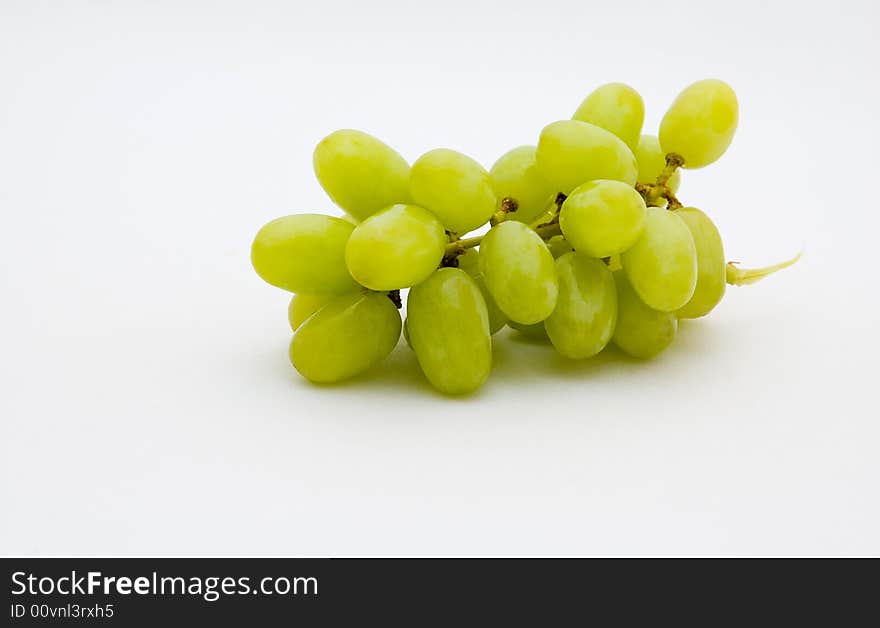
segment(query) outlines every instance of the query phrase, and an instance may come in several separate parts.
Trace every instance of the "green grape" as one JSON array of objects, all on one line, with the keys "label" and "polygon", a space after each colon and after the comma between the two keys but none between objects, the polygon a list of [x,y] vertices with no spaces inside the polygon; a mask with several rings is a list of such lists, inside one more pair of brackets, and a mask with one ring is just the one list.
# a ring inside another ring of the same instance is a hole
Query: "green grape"
[{"label": "green grape", "polygon": [[681,218],[689,229],[694,241],[697,258],[697,281],[695,291],[689,302],[676,312],[678,318],[696,318],[706,315],[721,301],[726,289],[726,264],[721,237],[717,228],[705,213],[696,208],[688,207],[675,210],[675,214]]},{"label": "green grape", "polygon": [[408,347],[412,350],[412,344],[409,336],[408,327],[408,319],[405,319],[403,325],[403,336],[405,340]]},{"label": "green grape", "polygon": [[624,272],[620,270],[613,273],[617,291],[617,321],[612,340],[624,352],[636,358],[646,359],[654,356],[670,345],[677,331],[677,319],[673,313],[661,312],[650,308],[642,301],[633,289]]},{"label": "green grape", "polygon": [[635,151],[644,120],[644,103],[638,92],[633,88],[621,83],[610,83],[601,86],[588,95],[575,112],[573,119],[593,124],[607,130],[615,135],[627,144],[631,150]]},{"label": "green grape", "polygon": [[[635,154],[638,165],[638,182],[645,184],[655,184],[658,177],[666,165],[665,155],[656,136],[650,135],[642,135],[635,150]],[[681,170],[676,170],[665,184],[674,194],[680,188]]]},{"label": "green grape", "polygon": [[521,146],[506,153],[497,160],[490,170],[494,189],[497,199],[510,198],[516,201],[518,209],[510,214],[510,218],[525,223],[532,223],[552,202],[556,195],[556,191],[539,172],[536,163],[536,146]]},{"label": "green grape", "polygon": [[637,164],[634,155],[624,142],[612,133],[592,124],[575,120],[564,120],[552,123],[542,130],[537,149],[536,157],[539,170],[557,192],[568,194],[582,183],[598,179],[607,179],[621,181],[633,186],[637,179]]},{"label": "green grape", "polygon": [[292,330],[295,331],[303,322],[329,302],[333,297],[330,295],[309,295],[300,293],[293,295],[288,307],[288,320]]},{"label": "green grape", "polygon": [[479,288],[486,303],[490,332],[493,335],[507,324],[507,317],[500,309],[489,291],[479,266],[479,251],[473,248],[468,250],[463,254],[458,256],[459,268],[465,271],[472,278]]},{"label": "green grape", "polygon": [[496,303],[509,319],[524,324],[538,323],[550,315],[556,303],[558,287],[553,258],[544,242],[535,231],[523,223],[507,220],[495,226],[484,236],[480,248],[480,268],[488,288]]},{"label": "green grape", "polygon": [[291,291],[317,295],[330,294],[339,294],[357,289],[357,285],[345,265],[345,251],[346,243],[355,227],[342,219],[316,214],[300,214],[279,218],[268,223],[259,230],[252,244],[251,255],[252,264],[258,275],[269,284]]},{"label": "green grape", "polygon": [[398,311],[387,295],[374,292],[361,291],[335,297],[302,324],[296,332],[290,346],[290,356],[293,366],[307,379],[316,383],[331,383],[350,378],[366,370],[386,357],[396,347],[401,331],[401,321]]},{"label": "green grape", "polygon": [[689,229],[683,220],[672,211],[652,207],[647,210],[644,232],[634,245],[622,254],[621,259],[624,270],[631,284],[642,300],[651,308],[666,312],[674,312],[686,304],[694,294],[697,278],[697,261],[695,244]]},{"label": "green grape", "polygon": [[545,242],[552,256],[556,259],[573,250],[573,248],[569,242],[562,236],[555,236],[545,241]]},{"label": "green grape", "polygon": [[565,237],[575,250],[592,257],[600,258],[620,253],[630,248],[642,233],[646,215],[646,205],[640,194],[631,186],[618,181],[599,180],[585,183],[574,190],[563,203],[560,214],[560,226]]},{"label": "green grape", "polygon": [[313,166],[318,181],[333,201],[357,220],[363,220],[377,211],[393,204],[409,202],[409,183],[410,167],[404,158],[384,143],[371,135],[355,130],[339,130],[332,133],[319,142],[314,151]]},{"label": "green grape", "polygon": [[556,268],[559,281],[559,294],[554,312],[543,322],[546,332],[557,351],[567,357],[574,359],[588,358],[600,352],[610,340],[614,330],[617,314],[617,298],[615,284],[612,274],[604,262],[571,251],[556,260]]},{"label": "green grape", "polygon": [[547,333],[544,321],[531,324],[523,324],[512,321],[508,321],[508,326],[525,336],[532,339],[545,341],[549,341],[549,337]]},{"label": "green grape", "polygon": [[707,79],[690,85],[681,92],[663,117],[660,127],[659,140],[664,153],[675,153],[684,158],[684,168],[701,168],[719,159],[730,145],[738,123],[738,104],[736,94],[728,84],[716,79]]},{"label": "green grape", "polygon": [[409,287],[427,278],[437,267],[443,258],[447,239],[443,226],[431,212],[414,205],[394,205],[371,216],[355,228],[346,246],[345,258],[350,274],[361,284],[376,291],[385,291]]},{"label": "green grape", "polygon": [[489,173],[478,163],[466,155],[447,149],[435,149],[421,156],[413,165],[410,177],[410,192],[415,202],[433,212],[450,232],[462,235],[487,223],[496,210],[496,199]]},{"label": "green grape", "polygon": [[455,268],[441,268],[424,281],[410,290],[407,303],[407,325],[410,341],[422,370],[432,385],[441,392],[453,395],[470,393],[479,388],[489,375],[492,358],[488,316],[484,300],[478,287],[466,272]]}]

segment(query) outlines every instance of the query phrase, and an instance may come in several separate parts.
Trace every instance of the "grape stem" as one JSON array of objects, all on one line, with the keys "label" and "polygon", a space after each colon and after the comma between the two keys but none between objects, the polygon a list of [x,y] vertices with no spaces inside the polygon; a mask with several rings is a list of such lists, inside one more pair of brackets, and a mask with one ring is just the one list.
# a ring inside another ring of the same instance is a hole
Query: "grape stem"
[{"label": "grape stem", "polygon": [[[485,236],[481,235],[469,238],[459,239],[447,244],[444,255],[444,260],[453,258],[471,248],[479,246]],[[535,228],[534,230],[542,239],[547,240],[562,233],[558,219]]]},{"label": "grape stem", "polygon": [[674,194],[672,190],[668,185],[669,180],[678,168],[684,164],[684,159],[679,155],[675,153],[670,153],[666,155],[666,165],[658,175],[654,184],[650,184],[636,183],[635,188],[645,199],[646,204],[653,205],[661,198],[667,200],[667,209],[674,210],[679,208],[683,205]]},{"label": "grape stem", "polygon": [[789,267],[796,263],[803,254],[800,252],[790,259],[770,266],[754,269],[738,268],[738,262],[728,262],[726,269],[726,282],[731,285],[740,286],[752,284],[776,272]]}]

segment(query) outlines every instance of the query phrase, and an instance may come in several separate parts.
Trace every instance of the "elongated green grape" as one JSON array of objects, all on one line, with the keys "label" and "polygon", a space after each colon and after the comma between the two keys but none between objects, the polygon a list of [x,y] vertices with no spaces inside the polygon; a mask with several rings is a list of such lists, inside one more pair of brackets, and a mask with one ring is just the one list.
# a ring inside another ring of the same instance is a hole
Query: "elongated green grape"
[{"label": "elongated green grape", "polygon": [[612,340],[624,352],[634,357],[645,359],[655,356],[669,346],[674,338],[677,330],[677,319],[674,314],[655,310],[647,306],[634,291],[624,272],[620,270],[613,273],[617,292],[617,321]]},{"label": "elongated green grape", "polygon": [[575,250],[590,256],[600,258],[617,254],[629,249],[640,236],[644,227],[646,212],[645,202],[639,193],[631,186],[618,181],[598,180],[584,183],[573,191],[563,203],[560,214],[560,226],[565,237]]},{"label": "elongated green grape", "polygon": [[[658,138],[653,135],[642,135],[635,151],[638,167],[638,182],[645,184],[655,184],[658,177],[666,166],[666,159]],[[680,186],[681,174],[680,170],[676,170],[669,179],[666,184],[674,194]]]},{"label": "elongated green grape", "polygon": [[435,149],[421,156],[413,165],[410,177],[410,192],[415,202],[435,214],[448,230],[461,235],[485,224],[495,212],[496,199],[489,173],[478,163],[466,155],[447,149]]},{"label": "elongated green grape", "polygon": [[288,307],[288,319],[292,330],[295,331],[303,322],[329,302],[334,297],[330,295],[309,295],[300,293],[293,295]]},{"label": "elongated green grape", "polygon": [[317,295],[344,293],[356,289],[357,285],[345,265],[345,246],[355,226],[341,219],[317,214],[300,214],[279,218],[268,223],[259,230],[252,245],[251,254],[252,264],[258,275],[269,284],[291,291]]},{"label": "elongated green grape", "polygon": [[549,337],[546,330],[545,321],[531,324],[523,324],[512,321],[508,321],[507,325],[519,333],[531,339],[549,342]]},{"label": "elongated green grape", "polygon": [[393,204],[409,202],[409,181],[410,167],[404,158],[384,143],[371,135],[355,130],[339,130],[322,139],[315,148],[313,159],[313,167],[319,183],[335,203],[358,220],[363,220],[377,211]]},{"label": "elongated green grape", "polygon": [[723,298],[726,287],[726,265],[722,241],[719,231],[706,214],[697,208],[688,207],[675,210],[675,214],[686,224],[694,241],[697,258],[697,281],[695,291],[689,302],[676,312],[678,318],[697,318],[708,314]]},{"label": "elongated green grape", "polygon": [[423,372],[434,387],[443,393],[453,395],[470,393],[479,388],[489,375],[492,358],[488,316],[484,300],[478,287],[466,272],[453,268],[441,268],[424,281],[410,290],[407,303],[407,326],[409,339]]},{"label": "elongated green grape", "polygon": [[617,298],[615,284],[612,274],[604,262],[572,251],[556,260],[556,268],[559,281],[559,294],[554,312],[544,321],[546,332],[557,351],[567,357],[575,359],[588,358],[600,352],[611,339],[617,318]]},{"label": "elongated green grape", "polygon": [[573,116],[573,119],[593,124],[609,131],[626,143],[632,151],[636,149],[644,120],[644,103],[638,92],[630,86],[620,83],[609,83],[599,87],[586,97]]},{"label": "elongated green grape", "polygon": [[298,327],[290,346],[290,356],[293,366],[307,379],[316,383],[330,383],[344,380],[363,372],[386,357],[397,344],[401,331],[401,319],[396,307],[385,294],[363,291],[335,297]]},{"label": "elongated green grape", "polygon": [[409,287],[427,278],[438,266],[443,257],[447,238],[443,226],[431,212],[414,205],[395,205],[378,212],[356,227],[346,245],[345,258],[350,273],[359,283],[373,290],[384,291]]},{"label": "elongated green grape", "polygon": [[642,300],[653,309],[668,312],[674,312],[686,304],[694,294],[697,278],[697,261],[695,245],[689,229],[682,219],[672,211],[652,207],[647,210],[644,231],[635,244],[621,255],[622,266],[631,284]]},{"label": "elongated green grape", "polygon": [[495,226],[484,236],[480,248],[480,268],[488,288],[496,303],[509,319],[524,324],[538,323],[548,317],[555,307],[558,289],[554,260],[543,240],[528,226],[520,222],[506,221]]},{"label": "elongated green grape", "polygon": [[517,202],[517,210],[510,214],[510,218],[525,223],[531,223],[552,203],[557,191],[540,173],[536,164],[536,146],[521,146],[506,153],[497,160],[490,170],[494,189],[497,199],[510,198]]},{"label": "elongated green grape", "polygon": [[585,182],[600,179],[607,179],[621,181],[633,186],[637,179],[637,165],[635,157],[625,143],[612,133],[592,124],[575,120],[564,120],[552,123],[543,129],[539,139],[536,156],[539,171],[557,191],[567,194]]},{"label": "elongated green grape", "polygon": [[681,92],[663,117],[660,127],[659,140],[664,153],[675,153],[684,158],[684,168],[700,168],[712,163],[721,157],[732,141],[738,122],[738,102],[734,90],[725,82],[715,79],[706,79],[690,85]]},{"label": "elongated green grape", "polygon": [[494,335],[498,331],[507,323],[507,316],[500,309],[489,291],[479,266],[479,251],[473,248],[458,257],[459,264],[459,268],[465,271],[472,278],[479,288],[486,304],[490,330],[490,334]]}]

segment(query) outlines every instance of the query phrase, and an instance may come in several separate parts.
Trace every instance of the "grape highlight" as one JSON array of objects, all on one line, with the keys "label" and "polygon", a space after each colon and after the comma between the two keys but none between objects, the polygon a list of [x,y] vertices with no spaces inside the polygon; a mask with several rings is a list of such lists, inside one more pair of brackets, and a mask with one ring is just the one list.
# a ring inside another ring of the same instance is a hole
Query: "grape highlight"
[{"label": "grape highlight", "polygon": [[444,148],[430,150],[410,164],[383,141],[359,130],[337,130],[320,141],[312,155],[316,177],[343,217],[306,213],[281,217],[259,228],[251,247],[251,266],[265,282],[292,293],[288,308],[290,362],[304,378],[316,384],[330,384],[353,378],[377,366],[405,337],[413,363],[436,390],[445,395],[470,395],[490,379],[493,343],[506,341],[498,332],[507,327],[553,349],[569,360],[587,360],[613,346],[636,360],[655,358],[674,342],[680,320],[705,317],[724,301],[727,286],[749,285],[794,264],[800,256],[762,268],[748,269],[726,260],[722,236],[708,213],[678,200],[683,169],[698,169],[719,161],[730,146],[739,121],[738,102],[732,87],[717,79],[706,79],[686,87],[668,108],[655,135],[644,130],[645,104],[636,89],[621,83],[604,84],[587,95],[570,119],[552,122],[534,136],[534,144],[519,146],[502,154],[489,170],[466,154]]}]

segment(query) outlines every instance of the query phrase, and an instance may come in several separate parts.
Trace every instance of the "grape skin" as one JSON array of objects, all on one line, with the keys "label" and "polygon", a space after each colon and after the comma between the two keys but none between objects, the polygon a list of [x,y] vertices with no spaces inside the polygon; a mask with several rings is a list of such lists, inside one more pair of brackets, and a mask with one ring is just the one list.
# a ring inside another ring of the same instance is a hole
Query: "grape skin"
[{"label": "grape skin", "polygon": [[251,247],[251,261],[256,272],[267,283],[292,292],[319,295],[344,293],[357,289],[358,285],[351,276],[345,264],[345,246],[355,226],[341,219],[319,214],[299,214],[279,218],[266,224],[258,232]]},{"label": "grape skin", "polygon": [[377,291],[387,291],[411,286],[427,278],[437,267],[443,257],[447,238],[442,224],[429,211],[414,205],[394,205],[375,214],[356,227],[348,240],[345,251],[345,259],[349,272],[360,284]]},{"label": "grape skin", "polygon": [[459,268],[465,271],[475,282],[479,288],[486,304],[489,322],[490,334],[494,335],[507,324],[507,317],[497,304],[489,291],[479,266],[479,249],[470,249],[458,257]]},{"label": "grape skin", "polygon": [[680,93],[662,119],[660,127],[659,140],[664,153],[675,153],[684,158],[684,168],[694,169],[704,167],[714,162],[722,156],[731,143],[738,124],[738,104],[736,94],[730,86],[718,79],[707,79],[690,85]]},{"label": "grape skin", "polygon": [[316,177],[327,194],[337,205],[359,221],[388,206],[399,203],[410,202],[409,187],[410,167],[404,158],[380,140],[364,132],[348,129],[333,132],[318,143],[313,154],[313,166]]},{"label": "grape skin", "polygon": [[558,287],[553,258],[544,242],[536,232],[523,223],[508,221],[494,226],[482,240],[479,259],[480,267],[487,286],[497,305],[510,320],[525,324],[537,323],[549,316],[555,306],[558,292]]},{"label": "grape skin", "polygon": [[647,306],[637,295],[623,270],[613,272],[617,294],[617,318],[615,330],[612,339],[613,343],[626,353],[636,358],[647,359],[657,355],[670,345],[677,331],[677,319],[674,314],[655,310]]},{"label": "grape skin", "polygon": [[491,369],[492,355],[488,315],[485,302],[479,289],[471,277],[464,271],[454,268],[441,268],[424,281],[410,290],[407,302],[407,327],[409,339],[423,373],[434,387],[442,393],[453,395],[469,394],[479,388],[487,378]]},{"label": "grape skin", "polygon": [[696,249],[689,229],[682,219],[673,211],[652,207],[647,212],[643,233],[633,246],[621,255],[622,266],[634,290],[647,305],[654,309],[666,312],[673,312],[686,304],[694,294],[697,278],[697,266]]},{"label": "grape skin", "polygon": [[536,162],[537,147],[533,146],[521,146],[511,150],[500,157],[490,169],[494,191],[498,199],[510,198],[516,201],[517,209],[509,215],[509,219],[531,224],[554,200],[557,191],[539,172]]},{"label": "grape skin", "polygon": [[544,321],[531,324],[523,324],[512,321],[508,321],[507,325],[519,333],[528,338],[549,342],[549,337],[546,330]]},{"label": "grape skin", "polygon": [[288,321],[293,332],[306,320],[330,301],[333,297],[329,295],[310,295],[301,293],[292,295],[288,308]]},{"label": "grape skin", "polygon": [[698,273],[695,291],[689,302],[676,312],[678,318],[697,318],[707,315],[722,299],[726,290],[726,266],[722,240],[718,229],[707,215],[696,207],[679,208],[675,212],[678,217],[682,219],[690,231],[696,247]]},{"label": "grape skin", "polygon": [[290,346],[290,360],[297,371],[307,379],[315,383],[333,383],[347,379],[365,371],[388,355],[397,344],[401,331],[401,320],[398,310],[385,294],[365,291],[335,297],[298,327]]},{"label": "grape skin", "polygon": [[574,190],[563,203],[560,215],[560,226],[565,237],[575,250],[592,257],[601,258],[621,253],[631,247],[640,236],[644,227],[646,215],[646,206],[642,197],[632,186],[616,181],[598,180],[585,183]]},{"label": "grape skin", "polygon": [[496,198],[489,173],[478,163],[466,155],[447,149],[435,149],[421,156],[413,165],[410,176],[410,192],[414,202],[434,213],[447,229],[460,236],[485,224],[496,211]]},{"label": "grape skin", "polygon": [[539,171],[557,191],[567,194],[585,182],[600,179],[617,180],[633,186],[637,179],[637,165],[635,157],[626,144],[612,133],[595,125],[577,120],[561,120],[546,126],[540,134],[536,156]]},{"label": "grape skin", "polygon": [[593,124],[607,130],[617,136],[632,150],[636,149],[644,120],[644,103],[639,93],[630,86],[620,83],[609,83],[599,87],[586,97],[573,115],[573,119]]},{"label": "grape skin", "polygon": [[559,279],[559,294],[554,311],[544,322],[547,335],[558,352],[564,356],[574,359],[588,358],[597,354],[607,345],[613,334],[617,317],[617,296],[613,275],[604,262],[571,251],[556,260],[557,275]]}]

